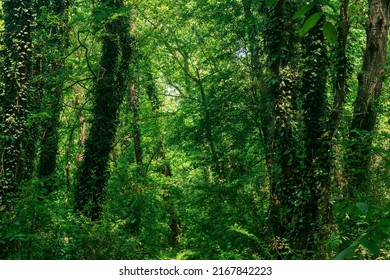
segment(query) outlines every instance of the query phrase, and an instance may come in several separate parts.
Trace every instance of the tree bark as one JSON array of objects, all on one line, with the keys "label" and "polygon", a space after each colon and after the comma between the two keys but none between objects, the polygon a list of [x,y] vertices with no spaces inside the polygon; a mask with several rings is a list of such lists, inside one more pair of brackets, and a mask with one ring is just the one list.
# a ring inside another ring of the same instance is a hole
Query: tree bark
[{"label": "tree bark", "polygon": [[354,106],[354,110],[353,117],[350,128],[349,139],[350,143],[346,169],[349,187],[349,195],[356,198],[365,188],[369,177],[369,173],[371,154],[371,146],[373,137],[372,133],[375,128],[377,117],[376,106],[382,92],[382,88],[385,72],[387,50],[388,38],[389,14],[389,0],[370,0],[368,3],[368,18],[366,24],[366,45],[363,60],[362,70],[358,77],[358,91]]}]

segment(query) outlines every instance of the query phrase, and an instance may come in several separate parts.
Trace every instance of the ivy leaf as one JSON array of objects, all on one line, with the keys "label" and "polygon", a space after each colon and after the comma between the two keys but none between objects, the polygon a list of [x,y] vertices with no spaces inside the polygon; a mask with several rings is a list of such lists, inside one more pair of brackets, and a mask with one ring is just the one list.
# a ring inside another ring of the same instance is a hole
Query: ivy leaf
[{"label": "ivy leaf", "polygon": [[276,0],[265,0],[266,7],[270,7],[276,3],[278,1]]},{"label": "ivy leaf", "polygon": [[337,43],[337,32],[335,28],[331,23],[327,22],[325,22],[325,24],[323,26],[323,32],[326,38],[332,43]]},{"label": "ivy leaf", "polygon": [[315,2],[313,2],[311,3],[306,5],[302,7],[294,14],[293,18],[294,20],[302,17],[308,12],[315,6]]},{"label": "ivy leaf", "polygon": [[303,37],[309,30],[313,28],[320,18],[321,17],[321,13],[320,12],[316,12],[307,19],[303,25],[303,26],[300,31],[299,34],[300,37]]}]

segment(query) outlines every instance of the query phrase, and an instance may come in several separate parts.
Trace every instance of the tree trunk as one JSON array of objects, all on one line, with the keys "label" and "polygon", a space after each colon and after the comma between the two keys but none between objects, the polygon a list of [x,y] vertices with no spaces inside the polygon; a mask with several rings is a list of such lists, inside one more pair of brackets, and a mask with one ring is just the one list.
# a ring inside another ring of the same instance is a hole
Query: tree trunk
[{"label": "tree trunk", "polygon": [[[303,78],[301,92],[304,95],[302,104],[304,128],[303,133],[303,140],[305,149],[304,170],[300,201],[301,207],[301,217],[298,221],[297,225],[299,234],[297,247],[301,249],[304,254],[303,256],[312,258],[317,252],[319,232],[323,232],[324,227],[323,210],[329,199],[328,181],[330,180],[331,157],[330,148],[330,143],[326,137],[325,123],[327,96],[326,88],[327,78],[327,70],[326,65],[328,60],[326,46],[322,28],[323,18],[303,37],[303,45],[305,45]],[[308,16],[321,11],[321,7],[316,5]]]},{"label": "tree trunk", "polygon": [[109,155],[111,151],[116,132],[118,120],[118,111],[127,87],[127,78],[129,69],[131,50],[132,50],[129,29],[129,18],[123,15],[115,14],[115,11],[124,7],[123,1],[118,1],[110,0],[101,3],[101,9],[106,10],[104,25],[105,31],[102,40],[102,55],[100,63],[100,72],[95,87],[93,114],[89,135],[86,141],[84,157],[79,169],[77,183],[75,187],[75,204],[74,209],[76,213],[82,213],[94,220],[98,220],[101,216],[104,190],[108,177],[108,167]]},{"label": "tree trunk", "polygon": [[[63,57],[69,43],[68,32],[68,21],[67,14],[69,6],[69,1],[65,1],[55,0],[48,8],[48,12],[62,20],[58,23],[51,23],[48,30],[44,34],[42,39],[47,43],[46,47],[50,48],[57,56],[53,58],[49,56],[46,60],[42,70],[52,76],[52,82],[42,81],[40,88],[47,97],[43,99],[48,101],[42,106],[45,110],[49,109],[50,118],[45,121],[43,125],[43,131],[41,141],[41,145],[38,170],[38,177],[46,180],[45,185],[47,191],[50,192],[55,189],[55,182],[52,176],[56,169],[56,162],[58,150],[58,132],[60,124],[59,116],[60,117],[62,98],[62,88],[65,72],[66,74],[65,63],[62,57],[58,57],[58,54]],[[44,52],[41,46],[41,51]]]},{"label": "tree trunk", "polygon": [[266,10],[266,25],[264,33],[265,41],[265,47],[268,58],[267,76],[265,78],[265,82],[267,98],[269,100],[272,120],[270,124],[270,135],[271,153],[268,165],[270,169],[270,201],[268,218],[268,222],[276,243],[285,238],[289,238],[292,224],[294,218],[295,200],[296,189],[298,184],[297,177],[297,168],[299,165],[297,161],[297,151],[291,121],[294,117],[293,106],[294,95],[296,90],[295,81],[295,71],[290,65],[294,55],[293,42],[288,43],[292,38],[290,33],[284,28],[286,19],[291,17],[291,8],[284,1],[279,0],[274,6]]},{"label": "tree trunk", "polygon": [[31,65],[31,53],[32,49],[31,38],[31,26],[33,25],[32,0],[3,0],[4,24],[4,48],[3,53],[5,58],[3,75],[4,91],[0,98],[1,112],[1,129],[2,139],[0,145],[1,149],[0,192],[0,211],[9,208],[9,196],[13,194],[16,190],[17,185],[22,178],[23,168],[21,165],[23,154],[23,142],[26,131],[26,120],[28,115],[27,104]]},{"label": "tree trunk", "polygon": [[390,0],[368,0],[369,6],[368,17],[366,24],[366,45],[364,54],[362,70],[358,77],[358,91],[354,106],[354,112],[349,135],[350,147],[346,165],[349,188],[349,195],[356,197],[365,190],[369,173],[371,147],[373,135],[372,134],[377,120],[376,105],[382,92],[382,88],[385,72],[387,49],[388,40],[389,8]]}]

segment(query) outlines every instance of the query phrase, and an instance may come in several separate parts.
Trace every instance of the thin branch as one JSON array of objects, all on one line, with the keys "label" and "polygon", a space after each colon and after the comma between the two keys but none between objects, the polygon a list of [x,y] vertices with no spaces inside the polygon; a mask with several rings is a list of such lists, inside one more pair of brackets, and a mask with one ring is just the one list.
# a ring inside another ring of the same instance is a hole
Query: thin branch
[{"label": "thin branch", "polygon": [[92,80],[96,78],[93,77],[89,77],[82,79],[74,82],[70,85],[62,89],[61,91],[65,91],[80,83],[84,81]]},{"label": "thin branch", "polygon": [[81,42],[80,35],[81,32],[79,30],[77,33],[77,39],[81,47],[83,47],[85,50],[85,56],[88,68],[96,80],[97,79],[98,79],[97,75],[96,75],[91,66],[89,60],[89,50],[87,46],[86,46]]}]

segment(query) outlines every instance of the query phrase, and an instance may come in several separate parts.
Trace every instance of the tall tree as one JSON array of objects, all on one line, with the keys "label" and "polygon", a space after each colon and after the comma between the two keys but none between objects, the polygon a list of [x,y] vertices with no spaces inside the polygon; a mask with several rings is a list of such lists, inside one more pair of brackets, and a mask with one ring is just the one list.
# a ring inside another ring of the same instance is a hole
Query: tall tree
[{"label": "tall tree", "polygon": [[321,229],[321,222],[317,220],[322,217],[321,206],[327,202],[329,193],[328,186],[329,174],[331,163],[331,157],[329,145],[325,138],[325,119],[327,115],[326,105],[327,101],[327,55],[326,44],[323,32],[324,17],[321,13],[321,5],[316,5],[307,16],[307,18],[317,15],[320,17],[319,22],[307,33],[303,39],[304,51],[304,58],[301,94],[304,95],[302,104],[304,128],[303,131],[303,139],[305,150],[304,164],[305,172],[304,179],[302,183],[301,200],[302,206],[301,221],[298,225],[300,237],[299,238],[299,246],[306,251],[306,254],[315,254],[317,249],[318,241],[313,238]]},{"label": "tall tree", "polygon": [[299,165],[297,161],[297,149],[291,123],[294,117],[293,100],[296,93],[296,72],[292,66],[296,57],[294,53],[294,47],[293,42],[296,35],[292,29],[285,28],[288,19],[292,17],[291,12],[295,6],[287,1],[279,0],[276,4],[266,9],[266,14],[264,35],[265,41],[265,50],[268,56],[267,67],[267,75],[265,78],[266,93],[270,102],[271,118],[272,120],[270,124],[271,128],[270,139],[271,146],[270,171],[270,192],[269,223],[273,235],[278,241],[288,237],[293,223],[294,215],[293,210],[297,207],[294,205],[296,190],[298,185],[297,176],[297,168]]},{"label": "tall tree", "polygon": [[2,73],[4,85],[4,90],[0,98],[0,103],[2,107],[1,128],[2,139],[1,140],[1,146],[0,195],[0,210],[4,210],[7,206],[7,196],[15,192],[17,184],[23,177],[23,168],[22,164],[23,150],[23,141],[26,131],[26,120],[28,116],[27,103],[30,80],[31,60],[31,53],[32,49],[31,38],[31,29],[33,22],[32,0],[3,0],[4,24],[4,68]]},{"label": "tall tree", "polygon": [[108,176],[108,162],[116,132],[118,120],[118,110],[124,95],[128,87],[127,79],[129,70],[131,52],[132,50],[129,23],[130,21],[124,10],[125,6],[123,1],[107,0],[105,1],[100,1],[98,9],[95,12],[95,19],[99,22],[103,21],[104,27],[104,31],[102,37],[102,54],[100,62],[100,70],[96,82],[94,92],[94,100],[92,112],[93,117],[89,134],[85,144],[85,152],[83,160],[79,168],[78,174],[78,178],[75,189],[75,204],[74,208],[76,212],[80,212],[94,220],[98,220],[101,216],[104,188],[107,182]]},{"label": "tall tree", "polygon": [[[60,123],[59,119],[61,110],[62,98],[63,93],[62,90],[64,78],[66,73],[64,57],[69,43],[68,9],[70,4],[69,0],[63,1],[57,0],[55,1],[39,1],[37,9],[39,11],[38,15],[41,15],[38,27],[42,27],[41,41],[39,47],[40,53],[36,62],[37,74],[52,77],[49,79],[39,79],[39,83],[37,89],[42,97],[42,103],[41,107],[48,113],[49,117],[44,121],[43,126],[39,159],[38,174],[39,178],[46,179],[46,189],[51,192],[54,188],[54,182],[51,177],[54,173],[56,169],[56,162],[58,150],[58,132]],[[54,21],[49,23],[44,20],[48,18]]]},{"label": "tall tree", "polygon": [[388,31],[390,11],[390,0],[368,0],[368,16],[366,24],[366,45],[364,53],[362,69],[358,76],[358,91],[354,106],[353,118],[351,123],[349,136],[350,144],[347,162],[347,174],[349,181],[349,195],[356,196],[364,190],[368,179],[371,155],[370,151],[373,137],[373,133],[377,119],[377,105],[382,92],[382,87],[385,76],[385,71],[388,40]]}]

